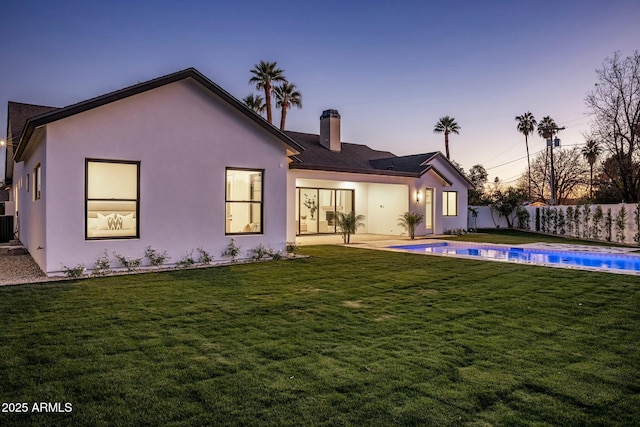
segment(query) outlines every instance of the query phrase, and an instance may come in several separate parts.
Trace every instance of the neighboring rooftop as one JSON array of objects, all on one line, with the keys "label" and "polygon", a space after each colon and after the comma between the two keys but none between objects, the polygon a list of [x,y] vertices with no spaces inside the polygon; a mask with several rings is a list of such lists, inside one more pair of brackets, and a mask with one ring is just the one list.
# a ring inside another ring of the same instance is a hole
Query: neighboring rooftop
[{"label": "neighboring rooftop", "polygon": [[58,109],[58,107],[54,107],[22,103],[12,101],[8,101],[8,121],[10,121],[11,129],[11,134],[15,141],[13,141],[14,146],[17,144],[25,126],[27,120],[53,111]]}]

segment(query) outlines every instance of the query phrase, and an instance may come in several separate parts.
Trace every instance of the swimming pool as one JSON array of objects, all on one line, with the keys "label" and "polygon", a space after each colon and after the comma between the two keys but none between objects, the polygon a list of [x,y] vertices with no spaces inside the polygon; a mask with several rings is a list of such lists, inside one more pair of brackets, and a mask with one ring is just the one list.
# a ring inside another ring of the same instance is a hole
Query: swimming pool
[{"label": "swimming pool", "polygon": [[640,255],[621,253],[598,252],[594,250],[582,251],[519,247],[515,246],[461,243],[439,242],[435,243],[389,246],[387,248],[412,252],[479,258],[496,261],[502,261],[564,267],[571,267],[600,270],[610,272],[633,273],[640,273]]}]

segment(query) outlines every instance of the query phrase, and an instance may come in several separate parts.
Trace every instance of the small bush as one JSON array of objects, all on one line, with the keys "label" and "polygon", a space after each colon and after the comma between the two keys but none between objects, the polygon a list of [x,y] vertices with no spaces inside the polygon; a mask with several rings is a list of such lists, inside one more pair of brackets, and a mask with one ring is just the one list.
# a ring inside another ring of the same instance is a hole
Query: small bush
[{"label": "small bush", "polygon": [[196,262],[193,257],[193,251],[188,251],[183,258],[176,262],[176,264],[175,264],[177,268],[187,268],[193,266]]},{"label": "small bush", "polygon": [[546,208],[542,208],[541,211],[541,218],[540,222],[541,230],[543,233],[547,233],[549,231],[548,226],[548,209]]},{"label": "small bush", "polygon": [[636,244],[640,245],[640,202],[638,202],[635,207],[634,219],[634,223],[636,232],[634,235],[634,240]]},{"label": "small bush", "polygon": [[260,243],[257,247],[250,249],[249,249],[248,253],[250,257],[254,260],[260,260],[268,256],[269,256],[272,251],[270,248],[264,246],[264,244]]},{"label": "small bush", "polygon": [[105,249],[103,256],[99,258],[95,262],[93,271],[92,275],[102,276],[111,273],[111,262],[108,254]]},{"label": "small bush", "polygon": [[213,261],[213,257],[206,251],[201,247],[200,247],[196,249],[196,250],[198,254],[198,261],[197,259],[198,264],[204,265],[208,265]]},{"label": "small bush", "polygon": [[595,211],[593,215],[592,224],[592,230],[591,234],[593,238],[597,240],[601,238],[602,227],[602,223],[604,216],[601,205],[597,205]]},{"label": "small bush", "polygon": [[573,226],[574,232],[574,236],[576,237],[580,237],[580,207],[576,206],[573,212],[573,219],[574,228]]},{"label": "small bush", "polygon": [[558,232],[562,235],[565,235],[566,231],[565,227],[566,225],[566,220],[564,211],[561,209],[559,209],[557,217]]},{"label": "small bush", "polygon": [[627,213],[625,208],[626,207],[622,206],[617,215],[615,220],[616,240],[622,244],[625,240],[625,233],[627,217]]},{"label": "small bush", "polygon": [[583,207],[582,216],[583,238],[587,239],[591,237],[591,233],[592,229],[589,223],[590,222],[591,210],[591,206],[587,204],[586,203]]},{"label": "small bush", "polygon": [[171,257],[168,256],[166,251],[160,252],[150,246],[145,249],[144,255],[149,261],[150,265],[155,267],[159,267],[165,264]]},{"label": "small bush", "polygon": [[278,251],[270,250],[269,255],[273,260],[281,260],[283,257],[283,255],[281,251]]},{"label": "small bush", "polygon": [[287,242],[286,245],[286,253],[289,255],[295,255],[298,253],[299,249],[299,247],[297,243],[295,242]]},{"label": "small bush", "polygon": [[572,206],[568,206],[566,210],[566,220],[567,232],[569,235],[573,235],[573,230],[574,226],[573,221],[573,208]]},{"label": "small bush", "polygon": [[607,242],[611,242],[612,238],[612,227],[613,221],[611,209],[612,208],[608,208],[605,220],[605,239]]},{"label": "small bush", "polygon": [[530,228],[530,215],[527,209],[518,206],[517,213],[518,228],[524,230],[529,230]]},{"label": "small bush", "polygon": [[232,262],[235,262],[240,253],[240,248],[235,241],[236,240],[232,238],[226,249],[221,253],[222,257],[231,258]]},{"label": "small bush", "polygon": [[86,270],[86,268],[84,264],[78,264],[74,267],[68,267],[64,265],[62,265],[62,270],[66,276],[67,277],[72,278],[76,278],[80,277],[85,274]]},{"label": "small bush", "polygon": [[456,235],[460,236],[466,234],[466,230],[465,230],[461,228],[456,228],[458,229],[447,229],[442,232],[446,235]]},{"label": "small bush", "polygon": [[142,258],[135,258],[133,259],[129,257],[114,252],[113,254],[114,256],[122,266],[126,268],[128,272],[132,272],[137,270],[141,266]]}]

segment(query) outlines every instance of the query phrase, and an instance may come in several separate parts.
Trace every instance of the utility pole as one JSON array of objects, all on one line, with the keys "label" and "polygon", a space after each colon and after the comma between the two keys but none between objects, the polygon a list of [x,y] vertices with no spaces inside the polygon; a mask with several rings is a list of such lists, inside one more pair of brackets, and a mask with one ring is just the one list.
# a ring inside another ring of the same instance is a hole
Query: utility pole
[{"label": "utility pole", "polygon": [[551,198],[550,203],[553,207],[556,203],[555,176],[553,150],[554,146],[560,148],[560,139],[556,137],[554,140],[553,135],[558,133],[560,130],[564,130],[566,127],[557,128],[559,127],[549,127],[544,129],[543,137],[546,138],[547,145],[550,149],[551,164],[550,179]]}]

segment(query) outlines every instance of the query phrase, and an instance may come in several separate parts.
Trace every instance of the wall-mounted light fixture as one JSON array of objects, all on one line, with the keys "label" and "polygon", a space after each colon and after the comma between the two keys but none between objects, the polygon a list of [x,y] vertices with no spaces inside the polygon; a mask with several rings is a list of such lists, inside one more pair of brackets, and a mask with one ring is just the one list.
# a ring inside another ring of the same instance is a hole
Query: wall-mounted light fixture
[{"label": "wall-mounted light fixture", "polygon": [[421,192],[418,190],[416,193],[416,203],[420,203],[421,199]]},{"label": "wall-mounted light fixture", "polygon": [[0,138],[0,148],[3,149],[15,148],[15,144],[13,144],[12,140],[9,140],[4,138]]}]

